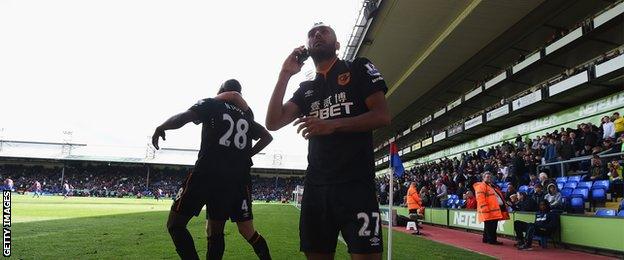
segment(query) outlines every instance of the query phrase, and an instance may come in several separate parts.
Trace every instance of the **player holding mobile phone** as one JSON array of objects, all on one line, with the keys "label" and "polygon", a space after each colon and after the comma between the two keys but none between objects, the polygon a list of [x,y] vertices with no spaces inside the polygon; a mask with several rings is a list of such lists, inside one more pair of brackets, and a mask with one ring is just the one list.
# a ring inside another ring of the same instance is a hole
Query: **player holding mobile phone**
[{"label": "player holding mobile phone", "polygon": [[291,76],[299,72],[303,64],[297,57],[305,56],[306,49],[302,46],[295,49],[285,60],[269,104],[266,121],[267,130],[275,131],[297,119],[298,132],[309,141],[307,174],[305,179],[300,221],[300,250],[305,253],[308,259],[333,259],[339,231],[341,232],[353,259],[380,259],[383,250],[379,210],[374,182],[374,163],[372,137],[372,130],[388,125],[390,120],[384,93],[388,90],[380,73],[370,61],[364,58],[358,58],[351,62],[338,59],[336,52],[340,47],[333,29],[319,22],[308,31],[307,50],[315,65],[317,73],[314,80],[302,82],[291,99],[283,103],[286,87]]}]

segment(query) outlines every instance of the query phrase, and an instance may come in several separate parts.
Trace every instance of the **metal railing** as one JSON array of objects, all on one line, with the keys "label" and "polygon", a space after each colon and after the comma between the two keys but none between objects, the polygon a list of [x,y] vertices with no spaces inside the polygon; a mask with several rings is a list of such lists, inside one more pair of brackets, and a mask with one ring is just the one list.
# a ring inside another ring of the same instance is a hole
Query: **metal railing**
[{"label": "metal railing", "polygon": [[[582,156],[584,157],[579,157],[572,159],[563,161],[553,162],[542,164],[537,166],[537,172],[540,172],[540,168],[544,168],[546,167],[551,168],[551,166],[560,166],[556,168],[560,171],[560,177],[564,177],[566,174],[565,169],[566,169],[565,165],[567,164],[585,161],[590,160],[594,156]],[[608,158],[622,156],[624,155],[624,152],[620,152],[618,153],[602,154],[598,154],[601,160]]]}]

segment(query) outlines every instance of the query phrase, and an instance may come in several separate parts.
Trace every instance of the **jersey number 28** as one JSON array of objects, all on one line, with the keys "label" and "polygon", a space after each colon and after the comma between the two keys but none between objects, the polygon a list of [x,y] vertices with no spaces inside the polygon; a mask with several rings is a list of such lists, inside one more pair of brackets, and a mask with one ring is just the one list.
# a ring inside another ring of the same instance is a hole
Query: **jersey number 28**
[{"label": "jersey number 28", "polygon": [[236,126],[236,132],[234,136],[234,142],[235,146],[239,149],[245,149],[247,142],[247,133],[249,129],[249,125],[247,121],[243,119],[239,119],[235,124],[231,116],[228,114],[223,114],[223,120],[229,122],[229,127],[225,134],[219,139],[219,144],[230,148],[231,141],[229,140],[233,132],[234,126]]}]

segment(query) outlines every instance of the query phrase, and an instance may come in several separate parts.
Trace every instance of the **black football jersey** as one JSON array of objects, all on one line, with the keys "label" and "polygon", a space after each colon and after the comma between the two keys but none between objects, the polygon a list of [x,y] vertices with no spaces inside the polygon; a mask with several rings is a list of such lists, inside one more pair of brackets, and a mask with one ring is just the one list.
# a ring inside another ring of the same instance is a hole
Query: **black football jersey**
[{"label": "black football jersey", "polygon": [[197,161],[195,166],[196,172],[212,176],[247,177],[243,174],[249,175],[249,170],[252,164],[250,151],[252,146],[252,140],[257,140],[262,130],[262,126],[255,122],[251,110],[247,111],[243,111],[234,105],[229,103],[211,98],[207,98],[199,101],[189,109],[193,111],[199,115],[199,120],[195,122],[197,124],[202,123],[202,134],[201,145]]},{"label": "black football jersey", "polygon": [[[386,92],[387,88],[384,80],[377,68],[368,60],[364,58],[358,58],[351,62],[337,60],[325,75],[317,73],[315,80],[302,82],[290,101],[297,105],[303,115],[317,117],[321,119],[337,119],[357,116],[369,111],[365,102],[366,98],[379,91]],[[321,136],[315,136],[309,139],[308,148],[308,165],[306,177],[306,182],[313,184],[334,184],[360,180],[367,181],[374,181],[374,160],[372,138],[372,131],[364,132],[344,132]]]}]

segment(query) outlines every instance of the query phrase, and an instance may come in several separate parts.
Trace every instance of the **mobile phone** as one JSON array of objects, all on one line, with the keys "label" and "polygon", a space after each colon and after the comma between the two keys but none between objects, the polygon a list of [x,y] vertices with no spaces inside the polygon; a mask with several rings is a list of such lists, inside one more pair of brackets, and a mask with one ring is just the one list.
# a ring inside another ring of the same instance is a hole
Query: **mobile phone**
[{"label": "mobile phone", "polygon": [[296,55],[297,60],[299,64],[303,64],[309,57],[309,54],[307,49],[302,49],[304,50],[300,53]]}]

